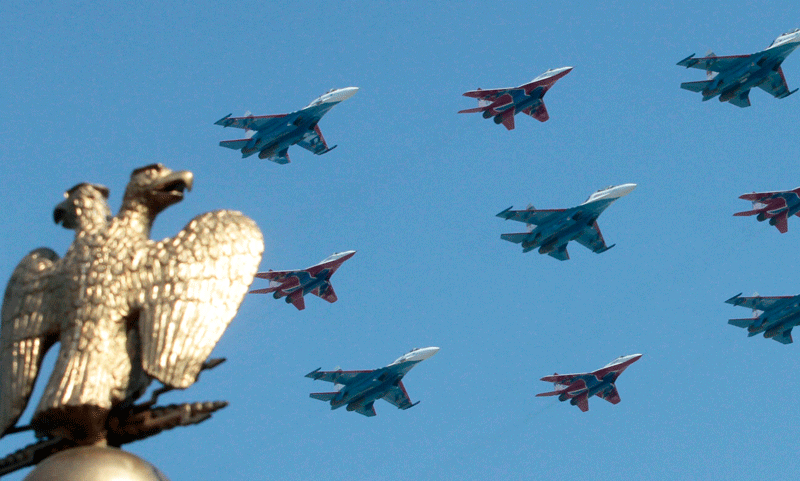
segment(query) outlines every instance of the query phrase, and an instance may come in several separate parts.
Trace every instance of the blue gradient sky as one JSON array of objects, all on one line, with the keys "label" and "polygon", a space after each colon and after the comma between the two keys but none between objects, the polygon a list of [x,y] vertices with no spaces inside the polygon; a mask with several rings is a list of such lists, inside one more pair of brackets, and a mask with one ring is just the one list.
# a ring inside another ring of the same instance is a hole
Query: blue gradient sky
[{"label": "blue gradient sky", "polygon": [[[312,2],[280,3],[160,2],[155,6],[99,6],[86,2],[0,3],[0,109],[4,113],[0,135],[0,221],[6,230],[0,245],[0,277],[6,279],[26,252],[44,244],[64,254],[73,236],[52,223],[52,210],[66,189],[83,180],[108,185],[115,212],[131,170],[154,161],[195,172],[195,190],[156,220],[153,238],[172,236],[197,214],[220,207],[244,211],[261,226],[267,243],[261,270],[304,268],[339,250],[358,250],[333,278],[339,301],[333,305],[310,297],[303,312],[267,296],[249,296],[213,354],[229,360],[189,389],[164,396],[163,402],[227,399],[232,404],[201,426],[171,431],[126,448],[159,466],[172,480],[305,479],[585,479],[792,479],[800,475],[791,457],[800,441],[797,374],[800,347],[752,337],[725,322],[750,313],[722,302],[735,294],[791,295],[800,293],[797,271],[800,220],[789,220],[789,233],[732,214],[750,206],[736,196],[751,191],[790,189],[800,185],[798,95],[777,101],[758,89],[745,110],[680,89],[680,82],[703,79],[703,72],[674,65],[691,53],[744,54],[763,49],[778,35],[800,25],[799,2],[773,2],[760,8],[737,0],[730,2],[632,2],[549,6],[526,2],[495,3]],[[618,246],[600,256],[572,244],[568,263],[528,253],[498,237],[525,227],[493,216],[510,205],[555,208],[577,205],[600,187],[631,182],[639,188],[610,207],[598,221],[606,240]],[[319,122],[327,142],[340,148],[320,158],[293,146],[290,165],[282,166],[218,147],[219,140],[236,138],[241,132],[212,125],[227,113],[277,114],[296,110],[333,87],[362,89]],[[414,369],[403,381],[417,407],[404,412],[380,401],[374,419],[330,409],[307,395],[331,387],[302,377],[315,368],[367,369],[384,366],[414,346],[441,346],[439,354]],[[545,124],[518,115],[514,132],[458,110],[476,106],[465,90],[520,85],[552,67],[575,66],[544,98],[551,117]],[[555,372],[593,371],[619,355],[644,353],[617,382],[622,402],[615,406],[593,397],[589,413],[535,394],[552,388],[537,379]],[[783,64],[790,89],[800,86],[800,53]],[[33,440],[29,433],[0,440],[3,455]]]}]

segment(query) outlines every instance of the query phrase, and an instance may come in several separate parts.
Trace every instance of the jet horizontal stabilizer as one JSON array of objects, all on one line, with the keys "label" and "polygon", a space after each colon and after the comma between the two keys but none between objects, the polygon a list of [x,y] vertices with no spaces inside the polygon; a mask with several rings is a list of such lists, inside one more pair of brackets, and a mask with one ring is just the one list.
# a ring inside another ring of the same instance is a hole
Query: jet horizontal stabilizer
[{"label": "jet horizontal stabilizer", "polygon": [[245,138],[246,139],[227,140],[221,141],[219,144],[220,146],[236,150],[239,150],[247,146],[251,139]]},{"label": "jet horizontal stabilizer", "polygon": [[311,398],[326,402],[327,402],[333,399],[338,393],[339,392],[327,392],[325,393],[311,393],[310,396]]},{"label": "jet horizontal stabilizer", "polygon": [[704,81],[685,82],[680,85],[681,88],[695,92],[701,92],[707,89],[713,81],[711,80],[702,80]]},{"label": "jet horizontal stabilizer", "polygon": [[737,327],[743,328],[747,328],[751,326],[753,322],[758,320],[758,318],[744,318],[740,319],[729,319],[728,323]]},{"label": "jet horizontal stabilizer", "polygon": [[565,390],[563,389],[559,390],[557,390],[549,392],[541,393],[536,394],[535,397],[555,396],[560,394]]},{"label": "jet horizontal stabilizer", "polygon": [[[501,234],[501,239],[511,242],[515,243],[519,243],[523,242],[531,236],[530,232],[526,232],[522,233],[517,233]],[[524,247],[525,251],[524,252],[534,249],[538,246],[533,245],[532,246]]]},{"label": "jet horizontal stabilizer", "polygon": [[733,214],[733,216],[750,216],[758,214],[764,209],[762,208],[758,209],[756,209],[748,211],[738,212]]},{"label": "jet horizontal stabilizer", "polygon": [[485,111],[489,109],[489,104],[486,105],[477,107],[477,108],[466,109],[464,110],[458,111],[458,113],[476,113]]}]

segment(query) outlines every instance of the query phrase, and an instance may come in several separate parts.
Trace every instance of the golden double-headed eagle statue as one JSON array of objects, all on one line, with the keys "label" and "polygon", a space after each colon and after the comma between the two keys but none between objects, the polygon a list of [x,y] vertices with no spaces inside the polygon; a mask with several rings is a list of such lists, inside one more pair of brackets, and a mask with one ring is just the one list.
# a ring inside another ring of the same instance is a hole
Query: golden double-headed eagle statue
[{"label": "golden double-headed eagle statue", "polygon": [[62,259],[48,248],[38,248],[24,257],[12,274],[3,299],[0,338],[0,436],[20,430],[16,425],[29,400],[46,351],[58,341],[60,345],[56,363],[30,423],[38,438],[72,445],[117,444],[144,437],[173,423],[192,423],[215,409],[205,405],[176,406],[185,419],[158,425],[159,411],[136,408],[135,401],[143,395],[153,378],[164,385],[163,389],[186,388],[195,382],[212,350],[237,311],[256,272],[264,248],[261,232],[252,220],[238,212],[221,210],[198,215],[174,237],[154,242],[149,233],[158,213],[183,199],[184,191],[192,189],[193,177],[190,171],[173,171],[157,163],[133,170],[119,213],[112,217],[107,201],[109,193],[105,187],[86,183],[71,188],[54,211],[55,220],[75,232],[75,239]]}]

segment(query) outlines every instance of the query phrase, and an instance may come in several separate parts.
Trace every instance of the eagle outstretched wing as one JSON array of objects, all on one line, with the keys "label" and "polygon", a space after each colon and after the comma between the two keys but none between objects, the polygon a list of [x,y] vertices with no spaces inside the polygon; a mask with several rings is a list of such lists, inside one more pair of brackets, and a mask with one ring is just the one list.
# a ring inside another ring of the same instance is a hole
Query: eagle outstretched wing
[{"label": "eagle outstretched wing", "polygon": [[56,341],[63,310],[61,302],[64,296],[59,290],[63,283],[56,282],[58,254],[47,248],[39,248],[29,253],[16,267],[6,288],[2,306],[0,334],[0,384],[0,437],[15,424],[27,405],[42,361],[46,352]]},{"label": "eagle outstretched wing", "polygon": [[155,243],[133,263],[141,282],[139,330],[142,348],[142,365],[146,372],[166,385],[183,389],[194,383],[203,364],[235,315],[257,270],[264,247],[262,234],[255,223],[241,213],[222,210],[196,216],[176,237]]}]

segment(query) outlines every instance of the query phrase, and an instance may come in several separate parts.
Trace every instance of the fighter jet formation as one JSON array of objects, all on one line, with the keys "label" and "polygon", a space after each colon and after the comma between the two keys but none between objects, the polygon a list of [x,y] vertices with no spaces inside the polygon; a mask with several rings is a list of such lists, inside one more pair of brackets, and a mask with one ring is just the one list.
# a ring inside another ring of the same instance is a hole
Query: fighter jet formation
[{"label": "fighter jet formation", "polygon": [[617,186],[610,186],[591,194],[585,202],[575,207],[564,209],[537,210],[530,206],[525,210],[513,211],[511,207],[497,214],[497,217],[526,223],[529,228],[527,232],[520,233],[502,234],[501,239],[522,245],[523,254],[539,247],[539,254],[547,254],[559,260],[568,260],[567,243],[574,240],[598,254],[607,251],[615,245],[607,246],[597,223],[597,219],[604,210],[619,198],[629,194],[637,184],[624,184]]},{"label": "fighter jet formation", "polygon": [[[495,216],[527,224],[526,232],[501,234],[501,239],[521,245],[524,254],[535,249],[559,260],[568,260],[567,244],[573,240],[595,253],[603,253],[615,246],[606,244],[597,222],[598,217],[615,201],[633,191],[637,184],[629,183],[600,189],[578,206],[558,209],[535,209],[531,204],[524,210],[506,209]],[[719,95],[719,100],[741,107],[750,106],[749,93],[754,86],[781,100],[797,91],[789,89],[780,64],[800,45],[800,28],[781,35],[765,50],[748,55],[718,57],[710,52],[705,57],[697,58],[693,54],[680,61],[678,65],[707,71],[708,79],[683,83],[679,87],[703,94],[703,102]],[[288,114],[234,117],[229,115],[217,121],[216,126],[243,128],[246,133],[243,139],[220,141],[221,146],[241,151],[244,158],[259,153],[259,158],[282,164],[289,163],[288,147],[297,144],[317,155],[331,152],[317,124],[332,107],[354,95],[358,87],[330,90],[303,109]],[[439,351],[438,346],[412,350],[387,366],[375,370],[353,371],[321,371],[320,367],[305,377],[335,383],[335,391],[309,394],[311,398],[330,403],[331,409],[343,407],[368,417],[375,416],[374,401],[383,399],[403,410],[414,406],[401,381],[411,368]],[[545,123],[550,117],[542,98],[556,82],[572,71],[573,66],[547,70],[530,82],[517,87],[468,91],[462,95],[478,100],[478,107],[459,111],[458,113],[479,113],[510,131],[515,129],[515,115],[523,113]],[[284,297],[299,310],[305,309],[304,296],[311,293],[332,303],[338,299],[329,280],[342,263],[354,255],[356,251],[345,251],[331,256],[309,268],[292,271],[271,271],[258,273],[257,277],[269,280],[269,287],[254,289],[250,293],[272,293],[275,300]],[[556,389],[536,396],[558,396],[559,402],[568,400],[582,411],[588,411],[588,399],[595,395],[613,404],[621,402],[615,383],[622,372],[641,358],[642,353],[618,357],[600,369],[585,373],[545,376],[540,380],[554,383]],[[791,329],[800,323],[800,296],[772,297],[743,297],[737,295],[725,302],[753,309],[753,318],[729,319],[729,324],[747,329],[749,337],[760,333],[783,344],[792,343]],[[758,221],[766,220],[784,234],[788,229],[788,217],[800,214],[800,187],[794,190],[745,194],[739,198],[753,202],[752,210],[735,213],[735,216],[756,216]]]},{"label": "fighter jet formation", "polygon": [[800,29],[795,29],[777,37],[765,50],[748,55],[716,56],[711,52],[704,58],[695,58],[693,54],[677,63],[677,65],[704,70],[708,73],[707,80],[681,83],[681,88],[695,92],[702,93],[704,102],[718,95],[721,102],[728,102],[742,108],[750,106],[749,94],[752,87],[758,87],[779,99],[787,97],[798,90],[789,91],[781,66],[782,62],[800,45]]}]

